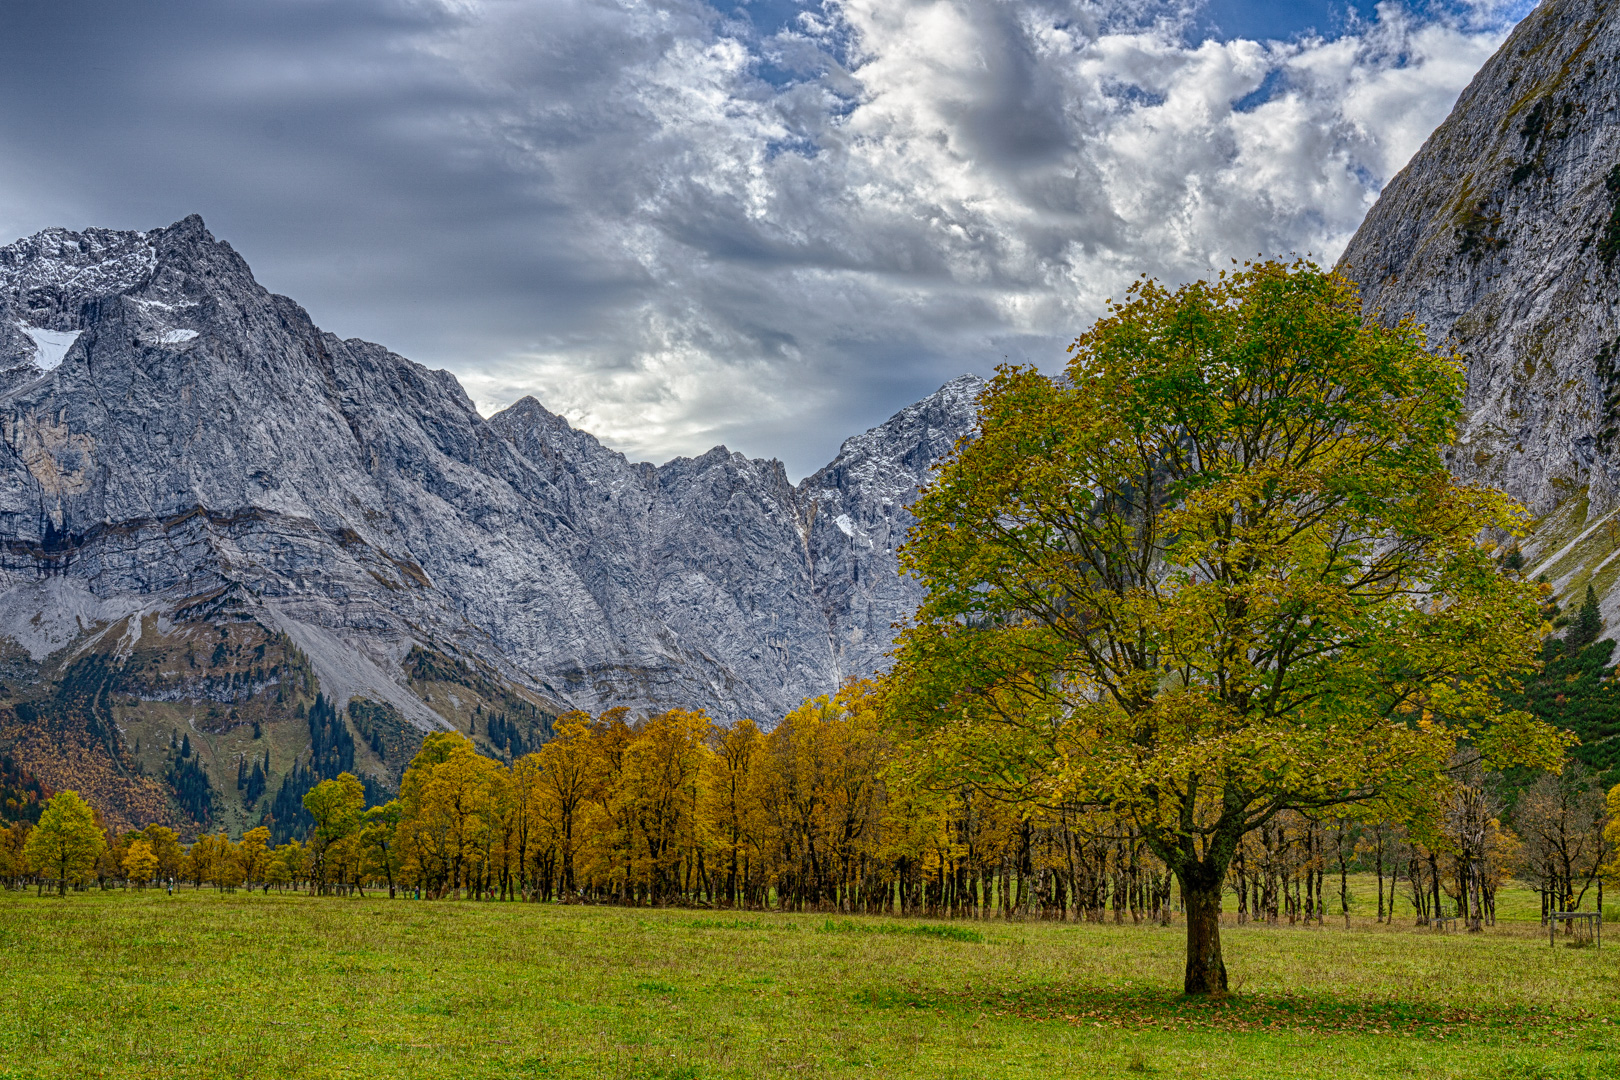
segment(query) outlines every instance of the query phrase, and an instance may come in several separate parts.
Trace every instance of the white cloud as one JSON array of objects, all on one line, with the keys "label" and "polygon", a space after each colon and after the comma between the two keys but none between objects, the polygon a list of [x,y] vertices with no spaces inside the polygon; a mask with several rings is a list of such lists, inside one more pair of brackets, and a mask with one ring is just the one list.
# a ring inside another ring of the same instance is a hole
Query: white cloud
[{"label": "white cloud", "polygon": [[[481,408],[501,407],[527,392],[631,454],[659,459],[725,442],[750,454],[782,456],[796,475],[820,466],[843,439],[965,370],[985,371],[1004,358],[1057,366],[1068,342],[1139,272],[1181,282],[1233,257],[1311,252],[1331,262],[1387,179],[1411,155],[1504,35],[1524,0],[1452,0],[1451,14],[1420,18],[1392,4],[1333,39],[1195,41],[1196,0],[823,0],[786,25],[760,31],[733,7],[696,0],[372,0],[280,7],[270,21],[245,4],[199,19],[102,0],[95,19],[41,5],[0,40],[0,218],[23,232],[49,224],[157,225],[195,210],[248,257],[267,284],[293,295],[334,332],[365,335],[461,376]],[[50,49],[71,37],[76,63],[63,66]],[[106,32],[74,37],[77,18]]]},{"label": "white cloud", "polygon": [[[1310,251],[1325,262],[1336,258],[1385,179],[1409,157],[1503,37],[1508,23],[1493,11],[1425,23],[1392,5],[1337,40],[1187,42],[1187,12],[1168,8],[1157,24],[1116,17],[1096,5],[955,0],[828,0],[816,18],[765,41],[693,4],[547,4],[541,17],[526,7],[490,6],[448,54],[492,65],[508,109],[495,128],[530,158],[536,177],[576,211],[591,240],[642,279],[600,337],[546,344],[468,377],[478,397],[493,405],[530,390],[615,444],[646,455],[699,450],[725,435],[759,447],[768,431],[854,411],[849,400],[889,381],[916,387],[1011,356],[1055,366],[1066,345],[1137,272],[1183,281],[1228,258]],[[580,93],[554,99],[528,78],[535,41],[550,49],[588,49],[600,65]],[[765,56],[815,57],[820,72],[784,84],[764,78]],[[611,41],[561,45],[574,27],[600,33],[606,18]],[[1266,100],[1240,110],[1237,104],[1264,86]]]}]

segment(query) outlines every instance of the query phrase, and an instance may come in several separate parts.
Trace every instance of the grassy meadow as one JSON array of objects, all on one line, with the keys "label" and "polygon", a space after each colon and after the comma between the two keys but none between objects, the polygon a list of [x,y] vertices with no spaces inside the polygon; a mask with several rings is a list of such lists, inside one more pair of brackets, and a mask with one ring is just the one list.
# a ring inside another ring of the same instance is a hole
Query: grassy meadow
[{"label": "grassy meadow", "polygon": [[[1620,1076],[1620,938],[1605,950],[1552,948],[1534,920],[1534,895],[1505,896],[1506,922],[1483,934],[1451,933],[1330,918],[1325,928],[1227,926],[1223,941],[1237,997],[1219,1005],[1181,999],[1182,927],[906,920],[683,910],[220,894],[84,892],[61,899],[0,892],[0,1077],[846,1077],[1327,1077],[1595,1078]],[[1368,882],[1358,882],[1358,910],[1366,910]]]}]

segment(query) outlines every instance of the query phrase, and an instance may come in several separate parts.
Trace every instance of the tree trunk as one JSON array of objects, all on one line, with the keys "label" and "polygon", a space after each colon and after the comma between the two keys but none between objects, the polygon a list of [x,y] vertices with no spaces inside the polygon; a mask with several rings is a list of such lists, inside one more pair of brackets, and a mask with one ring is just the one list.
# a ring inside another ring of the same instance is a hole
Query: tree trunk
[{"label": "tree trunk", "polygon": [[1220,934],[1221,876],[1200,868],[1179,877],[1186,912],[1187,930],[1187,953],[1183,992],[1189,995],[1225,996],[1228,991],[1227,975],[1222,956]]},{"label": "tree trunk", "polygon": [[[1380,832],[1375,834],[1375,870],[1377,877],[1378,896],[1377,901],[1377,922],[1381,924],[1385,922],[1383,863],[1382,825],[1378,825]],[[1392,883],[1391,892],[1390,907],[1391,922],[1393,917],[1394,891]]]}]

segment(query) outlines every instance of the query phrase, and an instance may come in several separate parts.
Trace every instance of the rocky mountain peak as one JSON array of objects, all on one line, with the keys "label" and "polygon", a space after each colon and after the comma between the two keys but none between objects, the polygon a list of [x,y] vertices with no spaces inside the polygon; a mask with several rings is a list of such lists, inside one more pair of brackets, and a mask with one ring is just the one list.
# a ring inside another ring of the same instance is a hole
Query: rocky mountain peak
[{"label": "rocky mountain peak", "polygon": [[957,377],[926,398],[905,408],[879,426],[845,440],[835,460],[801,484],[801,490],[810,495],[831,482],[859,487],[873,497],[907,501],[916,476],[924,476],[933,463],[947,455],[964,432],[960,418],[975,415],[977,396],[985,384],[979,377],[968,374]]},{"label": "rocky mountain peak", "polygon": [[112,295],[135,288],[152,274],[157,262],[157,238],[147,233],[91,229],[80,233],[54,227],[0,248],[0,297],[14,317],[46,328],[64,330],[79,329],[79,308],[91,298]]}]

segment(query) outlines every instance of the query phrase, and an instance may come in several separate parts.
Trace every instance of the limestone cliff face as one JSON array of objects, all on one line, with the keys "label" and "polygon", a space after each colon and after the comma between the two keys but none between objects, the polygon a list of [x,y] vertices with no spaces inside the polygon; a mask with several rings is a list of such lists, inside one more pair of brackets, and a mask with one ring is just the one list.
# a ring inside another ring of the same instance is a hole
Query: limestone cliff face
[{"label": "limestone cliff face", "polygon": [[907,617],[922,599],[917,583],[899,574],[895,546],[912,523],[906,508],[934,462],[971,429],[978,380],[963,378],[844,445],[836,460],[795,488],[778,462],[749,459],[721,448],[656,467],[628,462],[529,397],[489,421],[540,474],[541,483],[525,489],[554,525],[548,542],[567,553],[611,644],[594,654],[550,656],[546,639],[497,629],[499,644],[522,663],[552,673],[551,684],[565,695],[603,702],[667,701],[701,703],[720,716],[749,715],[769,723],[804,697],[882,668],[895,623]]},{"label": "limestone cliff face", "polygon": [[1524,547],[1534,570],[1548,573],[1565,596],[1597,584],[1610,626],[1620,623],[1615,513],[1620,504],[1620,6],[1609,0],[1546,0],[1521,23],[1460,97],[1451,115],[1385,190],[1348,247],[1339,265],[1362,286],[1365,305],[1390,320],[1410,314],[1427,327],[1432,342],[1451,338],[1468,364],[1467,420],[1451,463],[1457,475],[1501,487],[1526,505],[1538,519],[1537,532]]},{"label": "limestone cliff face", "polygon": [[834,461],[802,482],[799,488],[807,546],[814,571],[814,594],[827,619],[835,676],[861,676],[880,668],[893,637],[893,623],[910,619],[923,598],[917,580],[900,574],[896,552],[913,522],[907,508],[935,465],[972,429],[976,397],[983,383],[970,376],[950,382],[936,394],[905,409],[880,426],[846,441]]},{"label": "limestone cliff face", "polygon": [[206,604],[285,636],[306,657],[327,696],[381,700],[422,727],[446,723],[445,709],[425,699],[406,671],[413,648],[467,660],[554,707],[700,707],[725,720],[747,715],[769,724],[800,701],[881,665],[892,625],[916,607],[916,585],[899,577],[893,549],[909,523],[906,507],[933,461],[971,428],[976,382],[963,379],[846,445],[837,460],[797,487],[779,465],[719,449],[659,466],[630,462],[529,399],[485,421],[450,375],[425,369],[375,344],[323,334],[297,305],[258,286],[244,260],[194,218],[148,233],[49,231],[0,250],[0,635],[39,663],[65,649]]}]

